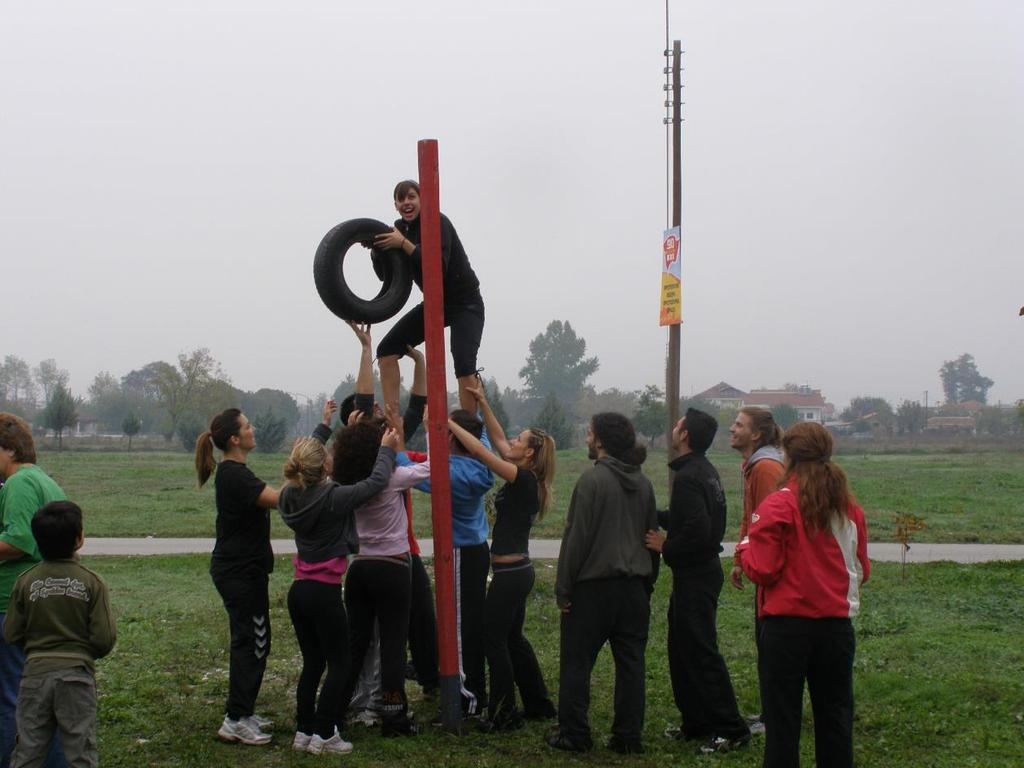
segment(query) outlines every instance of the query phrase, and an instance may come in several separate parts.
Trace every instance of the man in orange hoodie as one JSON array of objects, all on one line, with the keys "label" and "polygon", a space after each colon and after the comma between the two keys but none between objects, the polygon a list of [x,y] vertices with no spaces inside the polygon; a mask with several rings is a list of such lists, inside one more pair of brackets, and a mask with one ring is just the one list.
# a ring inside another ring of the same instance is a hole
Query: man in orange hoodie
[{"label": "man in orange hoodie", "polygon": [[[768,495],[777,490],[784,471],[783,455],[780,447],[784,431],[776,424],[770,411],[764,408],[743,407],[730,428],[730,446],[739,452],[742,458],[743,492],[743,510],[737,541],[741,541],[747,536],[752,514],[757,507]],[[735,588],[744,589],[743,574],[738,552],[734,556],[734,565],[729,579]],[[762,733],[764,728],[760,714],[747,718],[752,733]],[[756,615],[756,598],[755,594],[755,640],[760,649],[759,631]]]}]

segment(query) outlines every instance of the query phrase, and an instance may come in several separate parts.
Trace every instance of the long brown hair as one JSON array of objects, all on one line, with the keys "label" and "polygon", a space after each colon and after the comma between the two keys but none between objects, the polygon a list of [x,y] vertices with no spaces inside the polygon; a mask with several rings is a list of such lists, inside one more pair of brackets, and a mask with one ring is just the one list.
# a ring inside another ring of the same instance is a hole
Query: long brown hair
[{"label": "long brown hair", "polygon": [[785,433],[782,443],[786,456],[786,462],[783,482],[794,477],[799,487],[799,506],[806,530],[810,533],[829,529],[833,518],[847,518],[851,497],[845,472],[831,461],[833,446],[833,437],[825,428],[815,422],[800,422],[792,427]]},{"label": "long brown hair", "polygon": [[195,453],[195,465],[200,489],[205,484],[215,469],[217,464],[213,454],[214,445],[222,451],[227,450],[230,438],[239,434],[241,426],[241,411],[237,408],[228,408],[215,416],[211,421],[208,430],[204,431],[197,439]]},{"label": "long brown hair", "polygon": [[537,479],[538,485],[539,511],[537,519],[542,520],[551,502],[552,485],[555,473],[555,454],[556,446],[553,437],[540,428],[530,427],[527,444],[534,452],[526,468],[533,472]]}]

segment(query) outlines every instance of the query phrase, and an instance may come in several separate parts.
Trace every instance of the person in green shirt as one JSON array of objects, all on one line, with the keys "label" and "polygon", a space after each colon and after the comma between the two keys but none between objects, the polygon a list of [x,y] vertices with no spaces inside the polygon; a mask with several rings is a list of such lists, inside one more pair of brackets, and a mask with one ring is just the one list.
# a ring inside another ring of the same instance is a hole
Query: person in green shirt
[{"label": "person in green shirt", "polygon": [[[3,482],[0,492],[0,630],[6,621],[6,613],[14,583],[21,574],[42,559],[31,529],[31,520],[38,509],[49,502],[67,499],[64,492],[45,472],[35,465],[36,456],[34,443],[29,425],[16,415],[0,412],[0,478]],[[8,768],[16,737],[15,715],[18,693],[25,663],[23,650],[5,641],[0,632],[0,768]],[[56,740],[45,767],[56,768],[67,764]]]}]

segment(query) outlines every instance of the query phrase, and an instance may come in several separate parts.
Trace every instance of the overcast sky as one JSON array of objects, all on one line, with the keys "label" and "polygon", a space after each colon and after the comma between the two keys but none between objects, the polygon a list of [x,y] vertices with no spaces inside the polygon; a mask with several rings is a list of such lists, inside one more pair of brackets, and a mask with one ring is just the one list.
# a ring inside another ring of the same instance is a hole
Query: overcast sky
[{"label": "overcast sky", "polygon": [[[392,222],[391,188],[398,179],[416,176],[417,139],[439,139],[442,209],[454,222],[482,284],[488,317],[479,363],[504,386],[516,386],[530,340],[553,319],[569,320],[601,362],[594,386],[633,389],[663,381],[667,331],[658,326],[661,235],[666,223],[664,93],[665,8],[661,1],[215,2],[3,2],[0,31],[0,257],[2,261],[2,354],[57,359],[81,395],[101,369],[116,374],[205,345],[239,388],[274,387],[310,395],[331,389],[357,364],[357,341],[321,304],[312,281],[312,258],[323,233],[342,220],[364,216]],[[724,380],[742,389],[806,382],[840,406],[861,393],[900,399],[940,398],[939,365],[968,351],[994,383],[989,401],[1024,398],[1024,188],[1024,4],[1013,0],[793,0],[672,3],[670,32],[685,48],[682,390],[687,395]],[[367,266],[352,275],[370,293]]]}]

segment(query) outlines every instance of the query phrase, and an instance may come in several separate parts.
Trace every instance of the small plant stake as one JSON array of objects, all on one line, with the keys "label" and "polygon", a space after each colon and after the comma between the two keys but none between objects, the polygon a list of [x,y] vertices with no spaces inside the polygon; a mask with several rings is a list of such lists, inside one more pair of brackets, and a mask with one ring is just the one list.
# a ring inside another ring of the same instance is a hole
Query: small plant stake
[{"label": "small plant stake", "polygon": [[910,549],[910,541],[914,533],[927,527],[923,518],[910,513],[894,513],[893,518],[896,528],[895,536],[898,542],[902,544],[901,553],[901,582],[905,581],[906,565],[906,554]]}]

